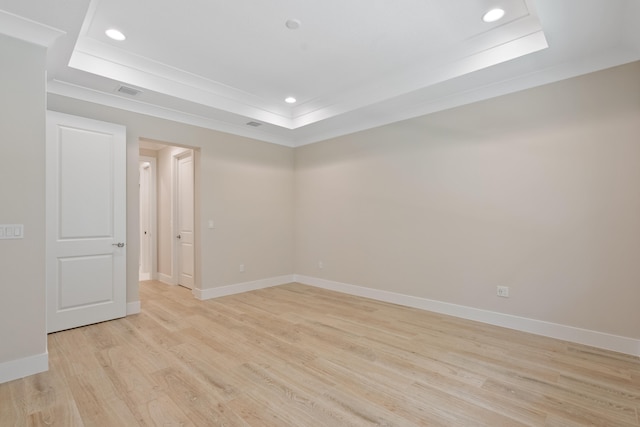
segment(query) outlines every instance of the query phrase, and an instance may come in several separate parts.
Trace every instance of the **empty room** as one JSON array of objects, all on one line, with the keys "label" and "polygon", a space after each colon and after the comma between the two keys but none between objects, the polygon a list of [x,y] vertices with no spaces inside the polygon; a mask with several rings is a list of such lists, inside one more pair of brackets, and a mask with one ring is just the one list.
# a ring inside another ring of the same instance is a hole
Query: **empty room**
[{"label": "empty room", "polygon": [[0,137],[0,426],[640,426],[640,17],[640,0],[442,0],[252,1],[0,0]]}]

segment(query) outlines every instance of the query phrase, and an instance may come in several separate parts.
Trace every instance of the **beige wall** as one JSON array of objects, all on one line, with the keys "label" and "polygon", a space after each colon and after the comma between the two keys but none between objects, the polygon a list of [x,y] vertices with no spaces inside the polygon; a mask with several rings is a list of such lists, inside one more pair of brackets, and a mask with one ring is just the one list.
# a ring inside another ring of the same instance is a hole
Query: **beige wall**
[{"label": "beige wall", "polygon": [[[640,104],[640,62],[624,66],[296,149],[296,242],[295,271],[299,274],[557,323],[640,339]],[[497,285],[510,286],[511,297],[505,300],[495,296]]]},{"label": "beige wall", "polygon": [[[125,125],[127,129],[128,164],[127,169],[128,239],[127,266],[128,301],[138,301],[139,222],[138,181],[139,138],[161,141],[174,145],[192,146],[200,149],[195,163],[200,175],[196,177],[196,197],[200,197],[199,235],[197,236],[201,250],[201,263],[196,263],[197,286],[206,289],[291,274],[293,270],[293,150],[289,148],[111,108],[50,94],[47,105],[52,110]],[[212,230],[205,227],[208,219],[214,219],[217,228]],[[247,269],[243,274],[238,271],[239,263],[244,263]]]},{"label": "beige wall", "polygon": [[139,155],[142,156],[150,157],[155,158],[157,157],[157,152],[156,150],[146,149],[139,149]]},{"label": "beige wall", "polygon": [[0,240],[0,364],[11,361],[46,353],[45,298],[45,229],[45,179],[44,175],[45,131],[45,67],[46,53],[44,49],[0,35],[0,55],[2,63],[0,67],[0,144],[2,151],[0,158],[0,224],[24,223],[24,238],[17,240]]}]

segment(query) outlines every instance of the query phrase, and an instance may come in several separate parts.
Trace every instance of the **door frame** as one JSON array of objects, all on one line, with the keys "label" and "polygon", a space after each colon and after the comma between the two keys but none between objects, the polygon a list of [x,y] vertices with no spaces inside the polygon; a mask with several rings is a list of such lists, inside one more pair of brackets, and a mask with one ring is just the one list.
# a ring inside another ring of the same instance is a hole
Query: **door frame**
[{"label": "door frame", "polygon": [[[139,271],[139,280],[154,280],[158,277],[157,268],[157,185],[156,181],[157,177],[157,160],[155,157],[143,156],[139,156],[139,170],[143,162],[148,162],[150,165],[149,195],[148,200],[149,224],[151,231],[149,252],[149,256],[151,261],[150,270],[150,277],[147,279],[143,279]],[[142,229],[139,230],[140,246],[142,250]],[[140,187],[139,200],[141,202],[142,189]],[[142,215],[141,210],[139,215]]]}]

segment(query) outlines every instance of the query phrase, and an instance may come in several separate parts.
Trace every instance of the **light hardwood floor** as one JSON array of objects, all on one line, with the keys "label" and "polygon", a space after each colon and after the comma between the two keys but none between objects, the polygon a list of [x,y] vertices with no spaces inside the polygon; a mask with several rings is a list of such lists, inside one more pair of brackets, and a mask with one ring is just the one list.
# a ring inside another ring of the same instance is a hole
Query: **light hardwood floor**
[{"label": "light hardwood floor", "polygon": [[49,335],[50,371],[0,385],[0,427],[9,426],[330,426],[588,426],[640,426],[640,362],[637,358],[412,309],[295,284],[286,285],[202,302],[193,298],[188,290],[152,282],[141,283],[142,314]]}]

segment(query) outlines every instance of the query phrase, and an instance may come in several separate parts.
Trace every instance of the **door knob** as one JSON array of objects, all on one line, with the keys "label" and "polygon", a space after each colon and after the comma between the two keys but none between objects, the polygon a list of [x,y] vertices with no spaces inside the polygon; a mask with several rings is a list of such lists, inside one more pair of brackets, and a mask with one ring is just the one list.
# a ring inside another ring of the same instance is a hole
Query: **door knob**
[{"label": "door knob", "polygon": [[125,246],[125,243],[119,242],[121,243],[115,243],[111,245],[116,246],[120,248],[121,248]]},{"label": "door knob", "polygon": [[177,238],[180,239],[181,239],[181,235],[177,235]]}]

